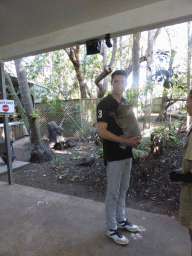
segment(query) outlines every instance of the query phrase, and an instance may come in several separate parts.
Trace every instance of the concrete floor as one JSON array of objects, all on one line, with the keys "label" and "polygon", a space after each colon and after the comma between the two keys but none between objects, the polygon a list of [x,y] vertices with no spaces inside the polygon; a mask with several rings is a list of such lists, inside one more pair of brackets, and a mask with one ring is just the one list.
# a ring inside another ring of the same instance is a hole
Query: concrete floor
[{"label": "concrete floor", "polygon": [[[17,140],[13,142],[13,146],[15,153],[14,152],[14,156],[16,152],[17,153],[17,150],[22,151],[22,154],[20,153],[21,156],[19,158],[17,154],[16,155],[16,159],[15,159],[12,164],[12,168],[13,170],[17,168],[27,164],[29,163],[30,155],[30,150],[25,149],[27,148],[22,148],[23,145],[27,143],[29,143],[30,139],[29,136],[28,136],[21,139]],[[7,171],[7,165],[3,162],[1,156],[0,159],[0,173],[8,172]],[[17,147],[18,149],[16,150]]]},{"label": "concrete floor", "polygon": [[111,239],[106,236],[105,223],[105,212],[104,203],[94,201],[75,197],[34,188],[15,184],[9,185],[5,182],[0,182],[0,256],[93,256],[114,256],[118,255],[125,256],[190,256],[190,241],[187,229],[181,226],[175,219],[170,217],[127,208],[126,212],[130,221],[139,226],[141,231],[137,234],[133,234],[125,231],[122,232],[130,241],[127,246],[121,246],[114,243]]},{"label": "concrete floor", "polygon": [[[13,170],[29,163],[29,162],[18,161],[14,160],[14,162],[12,164],[12,168]],[[8,172],[7,171],[7,166],[2,160],[1,158],[0,161],[0,173]]]}]

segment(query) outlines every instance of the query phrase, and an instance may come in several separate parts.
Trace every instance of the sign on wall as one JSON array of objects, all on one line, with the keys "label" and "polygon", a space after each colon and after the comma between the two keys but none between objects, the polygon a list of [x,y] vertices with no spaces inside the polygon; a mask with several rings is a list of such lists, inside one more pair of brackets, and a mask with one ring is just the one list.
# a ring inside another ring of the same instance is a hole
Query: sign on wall
[{"label": "sign on wall", "polygon": [[4,99],[6,100],[0,100],[0,114],[13,114],[15,111],[14,105],[14,101],[12,100],[8,100]]}]

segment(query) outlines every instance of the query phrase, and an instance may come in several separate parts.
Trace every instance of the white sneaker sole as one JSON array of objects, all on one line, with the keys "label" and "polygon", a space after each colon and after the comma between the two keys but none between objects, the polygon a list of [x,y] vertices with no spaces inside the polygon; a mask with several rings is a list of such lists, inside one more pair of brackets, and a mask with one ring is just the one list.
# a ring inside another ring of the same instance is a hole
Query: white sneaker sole
[{"label": "white sneaker sole", "polygon": [[123,241],[121,240],[116,240],[111,236],[109,236],[111,235],[107,233],[107,236],[112,239],[112,240],[118,244],[123,245],[127,245],[129,242],[129,240],[127,239]]},{"label": "white sneaker sole", "polygon": [[127,229],[126,227],[119,225],[118,224],[118,228],[125,229],[130,232],[134,233],[139,232],[139,228],[138,227],[136,228],[131,228]]}]

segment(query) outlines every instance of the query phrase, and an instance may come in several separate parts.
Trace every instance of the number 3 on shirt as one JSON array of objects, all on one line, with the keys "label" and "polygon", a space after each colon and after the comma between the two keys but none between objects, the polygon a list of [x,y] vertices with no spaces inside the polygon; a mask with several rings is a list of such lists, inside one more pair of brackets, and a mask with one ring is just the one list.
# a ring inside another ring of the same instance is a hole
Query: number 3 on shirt
[{"label": "number 3 on shirt", "polygon": [[102,110],[98,110],[98,118],[102,118]]}]

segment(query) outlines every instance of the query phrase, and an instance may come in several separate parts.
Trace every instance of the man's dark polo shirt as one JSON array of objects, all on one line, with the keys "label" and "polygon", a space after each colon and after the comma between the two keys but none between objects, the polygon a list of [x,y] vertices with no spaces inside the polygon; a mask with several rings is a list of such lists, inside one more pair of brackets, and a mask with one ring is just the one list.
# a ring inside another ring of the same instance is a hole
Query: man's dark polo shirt
[{"label": "man's dark polo shirt", "polygon": [[[123,135],[123,133],[122,128],[119,127],[115,121],[114,117],[109,114],[109,112],[117,111],[116,110],[118,107],[118,103],[109,93],[109,95],[102,99],[99,103],[97,107],[97,122],[103,122],[108,123],[108,125],[107,130],[118,136]],[[104,160],[104,164],[107,165],[107,161],[112,161],[123,160],[128,158],[132,158],[132,147],[128,146],[124,149],[123,149],[119,147],[119,143],[103,139]]]}]

